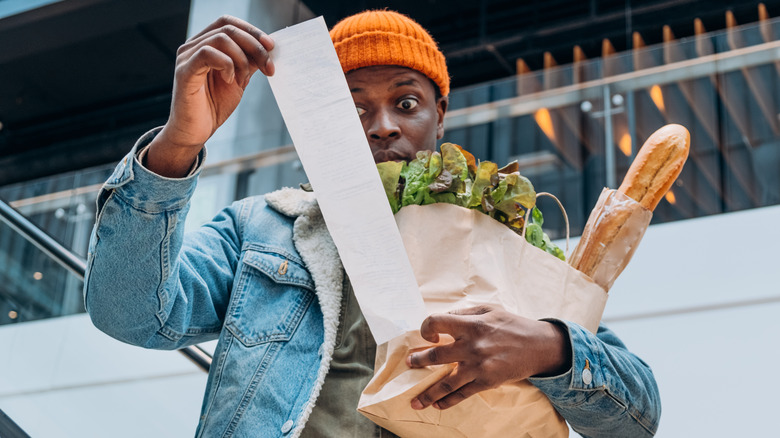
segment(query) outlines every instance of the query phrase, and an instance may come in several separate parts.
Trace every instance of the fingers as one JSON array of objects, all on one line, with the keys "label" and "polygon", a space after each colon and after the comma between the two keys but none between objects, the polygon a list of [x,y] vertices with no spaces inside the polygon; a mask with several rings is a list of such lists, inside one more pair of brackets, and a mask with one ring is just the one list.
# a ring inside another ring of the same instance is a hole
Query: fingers
[{"label": "fingers", "polygon": [[425,319],[422,324],[420,330],[422,337],[430,342],[439,343],[439,334],[444,333],[452,335],[455,339],[459,338],[456,335],[459,329],[463,325],[462,317],[458,315],[446,314],[434,314]]},{"label": "fingers", "polygon": [[432,365],[444,364],[458,362],[463,355],[459,353],[458,348],[455,343],[434,347],[409,355],[406,360],[407,366],[414,368],[419,368]]},{"label": "fingers", "polygon": [[[247,23],[233,17],[224,17],[214,23],[202,32],[188,41],[179,48],[177,64],[182,65],[184,72],[193,70],[187,63],[197,63],[200,68],[202,63],[192,59],[204,47],[211,47],[227,55],[234,63],[233,69],[239,85],[245,87],[248,83],[250,77],[258,69],[268,76],[272,75],[275,70],[268,51],[273,47],[273,42],[269,36]],[[212,29],[217,24],[223,25]]]},{"label": "fingers", "polygon": [[[242,29],[231,25],[227,25],[211,31],[197,38],[193,38],[180,47],[179,54],[186,54],[191,52],[204,45],[209,45],[219,48],[230,48],[234,50],[238,50],[242,52],[242,57],[250,61],[257,68],[268,74],[266,66],[270,58],[268,53],[269,49],[256,37]],[[266,34],[264,39],[271,40]]]},{"label": "fingers", "polygon": [[475,381],[468,383],[455,391],[434,402],[433,406],[438,409],[444,410],[454,406],[471,396],[491,388],[486,385],[480,384]]},{"label": "fingers", "polygon": [[418,395],[411,403],[412,408],[417,409],[433,406],[439,409],[446,409],[481,391],[497,387],[505,383],[517,381],[529,377],[528,361],[523,359],[523,353],[528,343],[530,327],[538,322],[525,319],[493,306],[478,306],[448,313],[432,315],[424,321],[421,327],[421,333],[424,338],[430,341],[437,339],[441,333],[449,334],[456,340],[452,343],[434,347],[407,355],[407,365],[414,368],[447,363],[457,363],[455,370]]},{"label": "fingers", "polygon": [[232,83],[236,75],[234,61],[229,56],[215,48],[210,46],[205,46],[198,49],[196,53],[191,58],[189,62],[177,69],[176,74],[182,76],[193,76],[207,73],[211,70],[215,70],[219,71],[223,80],[228,83]]},{"label": "fingers", "polygon": [[495,310],[493,307],[485,305],[478,306],[451,311],[446,314],[435,314],[430,316],[424,320],[421,326],[421,334],[424,339],[434,343],[439,342],[438,334],[445,333],[452,335],[455,339],[459,339],[464,330],[475,323],[479,324],[479,320],[472,317],[486,314]]},{"label": "fingers", "polygon": [[490,386],[477,380],[473,379],[472,373],[462,372],[462,368],[457,368],[451,374],[437,382],[412,400],[411,407],[417,410],[424,409],[430,405],[437,409],[446,409],[454,406],[472,395],[490,388]]},{"label": "fingers", "polygon": [[448,312],[449,314],[458,315],[481,315],[497,310],[494,306],[485,304],[466,308],[458,309]]},{"label": "fingers", "polygon": [[[493,311],[493,307],[483,306],[476,306],[470,308],[460,309],[444,314],[434,314],[425,319],[421,326],[421,336],[429,342],[438,343],[440,339],[438,334],[445,333],[451,335],[456,341],[462,339],[464,335],[472,333],[484,325],[480,319],[473,317]],[[407,364],[411,367],[420,367],[430,365],[455,362],[459,360],[453,353],[450,346],[436,347],[410,355],[407,359]]]},{"label": "fingers", "polygon": [[215,30],[227,26],[232,26],[242,30],[249,34],[262,43],[267,50],[273,49],[273,40],[266,34],[256,27],[245,21],[238,18],[227,15],[224,15],[208,26],[189,40],[190,41],[194,41]]},{"label": "fingers", "polygon": [[418,395],[414,400],[413,398],[411,405],[413,409],[423,409],[433,404],[444,397],[456,392],[462,387],[471,381],[467,379],[459,372],[460,369],[456,367],[449,375],[443,378]]}]

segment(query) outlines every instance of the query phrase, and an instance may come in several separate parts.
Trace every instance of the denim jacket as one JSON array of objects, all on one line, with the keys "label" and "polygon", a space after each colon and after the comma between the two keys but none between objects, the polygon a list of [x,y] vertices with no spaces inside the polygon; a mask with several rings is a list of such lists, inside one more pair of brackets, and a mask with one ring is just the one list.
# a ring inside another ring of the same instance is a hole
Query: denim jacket
[{"label": "denim jacket", "polygon": [[[86,307],[95,326],[118,340],[147,348],[174,349],[219,338],[209,375],[197,432],[197,437],[298,437],[314,405],[328,369],[335,342],[342,292],[343,268],[313,195],[299,190],[287,189],[233,203],[200,229],[184,236],[183,225],[199,170],[183,179],[166,179],[147,170],[137,161],[136,149],[150,141],[155,132],[145,135],[104,184],[98,198],[97,219],[90,243],[84,293]],[[596,335],[571,322],[554,321],[567,326],[572,346],[573,367],[561,376],[530,379],[550,400],[572,427],[584,436],[653,436],[660,416],[660,398],[650,367],[628,351],[616,335],[602,325]]]}]

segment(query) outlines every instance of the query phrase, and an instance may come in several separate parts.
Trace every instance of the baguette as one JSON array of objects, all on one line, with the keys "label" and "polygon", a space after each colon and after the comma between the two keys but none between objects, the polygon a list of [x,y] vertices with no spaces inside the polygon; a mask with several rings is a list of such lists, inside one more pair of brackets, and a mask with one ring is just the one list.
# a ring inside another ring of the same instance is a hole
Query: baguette
[{"label": "baguette", "polygon": [[608,192],[604,190],[593,210],[586,225],[581,238],[570,259],[570,265],[590,277],[601,286],[608,290],[612,283],[601,281],[598,271],[612,243],[617,241],[618,237],[627,221],[635,212],[637,204],[630,206],[620,205],[620,200],[616,191],[612,190]]},{"label": "baguette", "polygon": [[635,200],[648,209],[653,211],[679,175],[688,156],[690,143],[690,134],[685,127],[675,124],[671,124],[663,127],[652,134],[643,145],[628,171],[621,185],[618,190]]},{"label": "baguette", "polygon": [[[613,191],[602,196],[593,210],[584,229],[582,237],[571,257],[570,265],[589,276],[607,290],[629,261],[643,234],[650,217],[647,212],[647,222],[641,222],[642,208],[650,211],[654,210],[681,172],[689,151],[690,135],[685,127],[673,124],[664,126],[651,135],[644,144],[630,167],[624,180],[618,190],[638,203],[625,202]],[[615,255],[608,256],[613,244],[622,245],[626,247],[618,252],[620,260],[616,260]],[[605,259],[609,259],[606,263],[611,266],[601,266]]]}]

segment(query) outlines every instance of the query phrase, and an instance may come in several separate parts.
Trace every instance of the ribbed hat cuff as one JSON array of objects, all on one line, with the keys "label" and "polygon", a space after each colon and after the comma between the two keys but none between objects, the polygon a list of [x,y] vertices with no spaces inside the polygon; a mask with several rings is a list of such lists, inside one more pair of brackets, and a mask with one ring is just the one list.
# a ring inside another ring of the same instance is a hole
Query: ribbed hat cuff
[{"label": "ribbed hat cuff", "polygon": [[345,73],[360,68],[381,65],[394,65],[407,67],[422,73],[431,79],[438,87],[443,97],[449,94],[449,79],[446,75],[447,70],[444,56],[436,49],[414,38],[404,35],[382,31],[370,31],[351,36],[334,44],[343,69]]}]

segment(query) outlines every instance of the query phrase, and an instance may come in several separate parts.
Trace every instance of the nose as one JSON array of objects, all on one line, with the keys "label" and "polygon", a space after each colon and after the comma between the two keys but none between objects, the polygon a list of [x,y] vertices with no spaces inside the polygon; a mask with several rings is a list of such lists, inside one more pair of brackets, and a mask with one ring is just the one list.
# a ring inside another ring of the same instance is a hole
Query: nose
[{"label": "nose", "polygon": [[370,140],[379,141],[395,139],[399,138],[401,134],[400,126],[395,118],[390,111],[385,110],[375,111],[374,117],[369,122],[366,132]]}]

